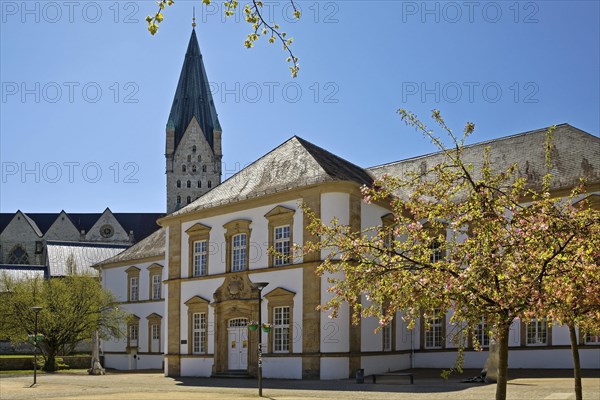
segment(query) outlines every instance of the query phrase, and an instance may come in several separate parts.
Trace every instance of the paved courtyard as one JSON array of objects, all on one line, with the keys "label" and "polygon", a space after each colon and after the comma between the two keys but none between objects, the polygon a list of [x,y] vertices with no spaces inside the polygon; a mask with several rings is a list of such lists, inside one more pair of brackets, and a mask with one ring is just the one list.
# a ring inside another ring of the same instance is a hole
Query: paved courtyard
[{"label": "paved courtyard", "polygon": [[[168,400],[189,399],[234,399],[257,398],[256,381],[251,379],[166,378],[160,373],[112,373],[102,376],[91,376],[80,373],[45,374],[38,376],[38,386],[31,387],[32,375],[0,375],[0,399],[129,399],[164,399]],[[324,381],[264,380],[264,397],[272,399],[366,399],[370,400],[421,399],[435,400],[440,399],[473,400],[494,399],[495,385],[460,383],[464,377],[476,375],[476,371],[469,371],[462,377],[455,376],[446,381],[439,378],[439,371],[427,370],[416,370],[415,383],[411,385],[402,380],[393,383],[357,384],[352,380]],[[511,373],[512,377],[508,386],[508,398],[528,400],[537,399],[574,399],[570,371],[543,371],[543,376],[533,371],[519,370]],[[585,399],[595,400],[600,399],[600,371],[586,371],[583,383]]]}]

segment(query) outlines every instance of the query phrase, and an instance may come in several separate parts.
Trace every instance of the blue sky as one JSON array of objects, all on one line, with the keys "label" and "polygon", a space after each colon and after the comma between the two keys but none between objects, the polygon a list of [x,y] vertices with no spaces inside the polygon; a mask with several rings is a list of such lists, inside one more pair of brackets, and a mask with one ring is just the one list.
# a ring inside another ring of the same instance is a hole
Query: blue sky
[{"label": "blue sky", "polygon": [[108,206],[115,212],[162,212],[165,208],[164,131],[191,30],[192,7],[196,5],[197,33],[223,130],[224,178],[296,134],[365,168],[433,151],[432,145],[401,122],[395,111],[401,107],[412,110],[428,123],[431,109],[440,109],[452,127],[459,131],[468,120],[477,124],[472,143],[565,122],[598,136],[600,131],[600,9],[598,1],[445,2],[427,1],[300,1],[302,21],[292,23],[287,2],[266,2],[273,16],[295,40],[294,50],[302,65],[298,79],[292,80],[280,45],[270,45],[263,39],[250,51],[242,45],[249,28],[239,16],[224,21],[220,2],[210,9],[203,8],[200,0],[178,1],[165,12],[165,20],[154,38],[146,30],[145,16],[155,11],[154,2],[100,1],[1,1],[0,29],[2,98],[0,104],[1,211],[50,212],[100,212]]}]

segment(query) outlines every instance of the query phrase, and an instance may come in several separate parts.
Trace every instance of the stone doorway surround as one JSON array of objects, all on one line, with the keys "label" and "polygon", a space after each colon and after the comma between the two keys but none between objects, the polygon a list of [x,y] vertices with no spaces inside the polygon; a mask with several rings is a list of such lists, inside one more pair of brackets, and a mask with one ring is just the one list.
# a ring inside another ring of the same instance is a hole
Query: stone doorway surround
[{"label": "stone doorway surround", "polygon": [[[215,357],[213,367],[213,374],[225,373],[229,370],[228,361],[228,321],[237,318],[247,318],[249,322],[250,320],[258,320],[258,300],[259,292],[254,287],[248,276],[248,271],[244,271],[239,273],[234,273],[228,274],[223,283],[215,292],[213,296],[214,302],[210,304],[214,309],[215,332],[214,341]],[[254,331],[248,330],[248,374],[256,377],[257,371],[258,336],[260,329]]]}]

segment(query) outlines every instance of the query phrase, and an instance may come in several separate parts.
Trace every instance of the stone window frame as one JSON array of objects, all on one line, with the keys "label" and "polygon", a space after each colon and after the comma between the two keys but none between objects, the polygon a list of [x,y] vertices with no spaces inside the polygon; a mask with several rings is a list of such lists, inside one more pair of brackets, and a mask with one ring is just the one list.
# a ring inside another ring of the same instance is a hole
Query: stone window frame
[{"label": "stone window frame", "polygon": [[[274,313],[276,307],[289,307],[289,347],[288,351],[279,351],[275,354],[289,354],[293,353],[294,321],[293,317],[294,305],[294,298],[296,293],[280,287],[279,286],[262,297],[267,300],[268,318],[268,322],[272,324],[274,323]],[[268,353],[274,353],[274,329],[272,329],[268,334]]]},{"label": "stone window frame", "polygon": [[[421,314],[420,329],[420,348],[425,350],[446,349],[446,313],[443,313],[441,309],[437,308],[431,310],[434,314],[428,318],[430,322],[428,331],[425,327],[426,323],[424,313]],[[439,319],[441,320],[440,339],[440,346],[426,346],[425,334],[430,331],[432,326],[431,321],[434,318],[439,311]]]},{"label": "stone window frame", "polygon": [[235,219],[223,225],[225,230],[226,256],[226,272],[232,272],[233,256],[233,245],[232,240],[235,235],[246,233],[246,243],[245,268],[240,271],[236,271],[234,272],[249,271],[249,263],[250,241],[252,228],[250,228],[251,220],[243,219]]},{"label": "stone window frame", "polygon": [[[386,228],[394,225],[395,223],[394,215],[393,213],[389,213],[382,216],[381,217],[382,228]],[[384,240],[384,244],[383,244],[385,248],[391,248],[392,243],[395,238],[391,235],[388,235]]]},{"label": "stone window frame", "polygon": [[[184,303],[188,309],[187,313],[188,323],[188,354],[208,354],[208,311],[209,301],[199,296],[194,296],[188,300]],[[204,341],[203,345],[205,350],[204,352],[196,353],[193,352],[193,347],[194,343],[193,338],[193,318],[194,314],[202,314],[203,312],[206,316],[206,324]]]},{"label": "stone window frame", "polygon": [[[156,301],[163,299],[162,280],[163,266],[157,263],[154,263],[147,268],[149,275],[149,299]],[[157,298],[154,297],[154,276],[159,276],[159,297]]]},{"label": "stone window frame", "polygon": [[188,260],[188,277],[195,277],[194,272],[194,243],[200,241],[206,241],[206,274],[197,276],[205,276],[209,275],[210,271],[209,264],[209,258],[210,250],[209,252],[210,235],[211,227],[200,223],[197,223],[185,231],[188,235],[188,251],[189,255]]},{"label": "stone window frame", "polygon": [[[137,315],[133,314],[128,317],[127,323],[127,343],[126,350],[128,354],[133,350],[137,351],[140,347],[140,336],[139,325],[140,319]],[[131,340],[132,335],[133,327],[135,327],[137,336],[136,345],[132,347],[132,338]]]},{"label": "stone window frame", "polygon": [[[145,318],[148,320],[148,353],[161,353],[162,328],[162,316],[155,313],[152,313]],[[157,325],[159,334],[158,343],[158,347],[157,351],[152,352],[153,328],[154,325]]]},{"label": "stone window frame", "polygon": [[[277,206],[264,215],[268,222],[268,248],[274,250],[275,246],[275,241],[274,234],[275,228],[288,225],[290,233],[289,241],[290,245],[290,255],[292,254],[293,238],[293,225],[295,212],[296,210],[281,206]],[[268,257],[268,267],[278,267],[292,264],[292,260],[283,264],[275,265],[275,256],[269,252]]]},{"label": "stone window frame", "polygon": [[[520,327],[521,335],[520,334],[521,344],[522,347],[530,347],[551,346],[552,342],[552,326],[553,324],[551,319],[546,317],[541,318],[533,318],[532,320],[527,322],[521,321]],[[531,323],[536,323],[545,321],[546,329],[546,339],[545,343],[527,343],[527,331]]]},{"label": "stone window frame", "polygon": [[[141,271],[139,267],[132,266],[125,270],[127,277],[127,302],[136,302],[140,301],[140,273]],[[133,300],[131,291],[132,285],[132,278],[137,278],[137,299]]]}]

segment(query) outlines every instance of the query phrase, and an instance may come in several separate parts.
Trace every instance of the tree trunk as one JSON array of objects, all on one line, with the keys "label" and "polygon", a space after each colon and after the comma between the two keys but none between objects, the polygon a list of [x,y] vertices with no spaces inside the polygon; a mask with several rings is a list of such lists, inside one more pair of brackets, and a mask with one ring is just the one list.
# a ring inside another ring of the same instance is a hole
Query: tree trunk
[{"label": "tree trunk", "polygon": [[56,365],[56,350],[54,349],[48,348],[47,350],[47,354],[43,370],[47,372],[54,372],[57,370]]},{"label": "tree trunk", "polygon": [[505,325],[500,325],[497,330],[498,361],[498,370],[496,392],[495,400],[506,400],[507,392],[508,366],[508,348],[510,324]]},{"label": "tree trunk", "polygon": [[580,359],[578,349],[578,343],[576,331],[574,324],[569,324],[568,327],[569,329],[571,345],[573,361],[576,400],[583,400],[582,390],[581,373]]}]

